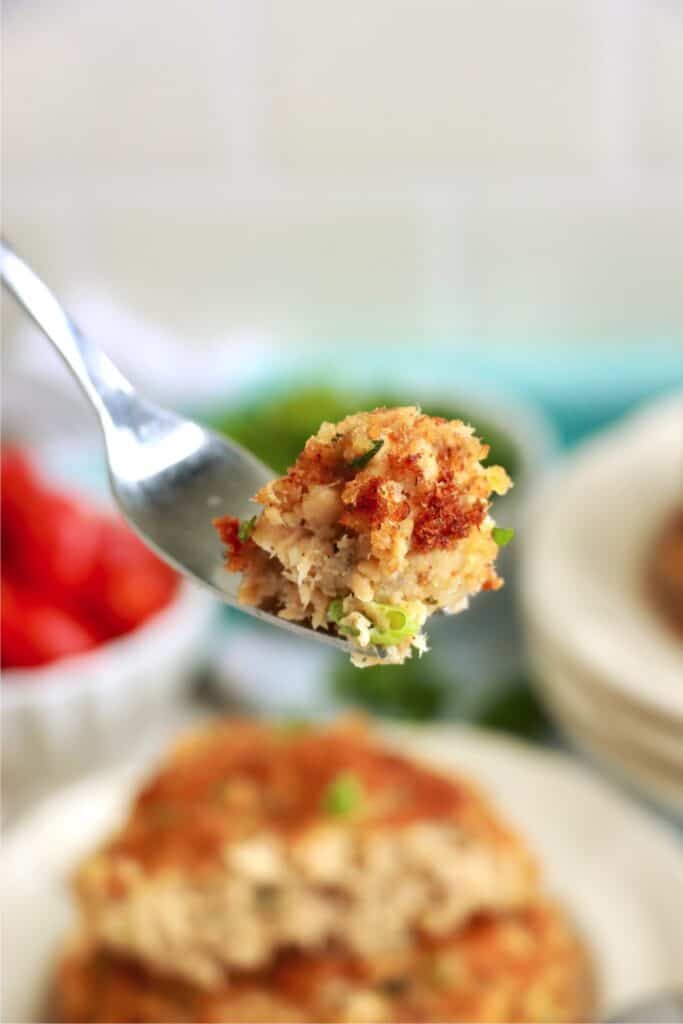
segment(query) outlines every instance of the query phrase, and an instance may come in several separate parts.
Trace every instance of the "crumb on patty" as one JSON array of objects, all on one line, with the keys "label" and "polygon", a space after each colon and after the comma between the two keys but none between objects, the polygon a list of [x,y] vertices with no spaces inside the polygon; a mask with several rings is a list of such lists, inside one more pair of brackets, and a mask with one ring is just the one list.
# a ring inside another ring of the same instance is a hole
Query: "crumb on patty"
[{"label": "crumb on patty", "polygon": [[190,736],[142,790],[121,830],[79,868],[76,885],[87,932],[98,946],[135,959],[151,968],[210,989],[228,972],[261,968],[285,948],[318,952],[333,943],[361,957],[398,952],[410,946],[416,934],[434,937],[448,934],[479,912],[519,909],[537,895],[536,864],[525,846],[498,818],[478,791],[465,781],[454,780],[379,745],[355,722],[314,730],[290,730],[253,722],[228,721]]},{"label": "crumb on patty", "polygon": [[[242,574],[239,598],[242,603],[272,610],[288,620],[310,622],[313,628],[329,630],[353,643],[355,664],[398,663],[427,648],[422,626],[434,611],[458,612],[466,608],[469,598],[483,589],[497,589],[503,584],[493,565],[499,549],[493,533],[495,524],[489,513],[491,492],[504,494],[512,484],[502,466],[483,466],[488,449],[463,422],[424,415],[414,406],[353,414],[337,424],[324,423],[285,476],[265,485],[254,498],[264,509],[247,525],[228,515],[214,522],[227,551],[226,568]],[[380,660],[370,652],[380,648],[385,654]]]}]

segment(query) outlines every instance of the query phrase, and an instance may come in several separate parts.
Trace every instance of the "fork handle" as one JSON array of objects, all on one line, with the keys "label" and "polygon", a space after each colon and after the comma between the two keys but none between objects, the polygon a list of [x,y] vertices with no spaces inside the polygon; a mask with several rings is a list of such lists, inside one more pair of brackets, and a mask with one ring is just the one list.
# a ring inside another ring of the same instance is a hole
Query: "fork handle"
[{"label": "fork handle", "polygon": [[0,241],[0,278],[7,289],[27,312],[58,351],[98,414],[104,427],[117,420],[116,412],[122,404],[127,405],[134,393],[131,385],[103,352],[83,335],[48,288],[29,267],[4,241]]}]

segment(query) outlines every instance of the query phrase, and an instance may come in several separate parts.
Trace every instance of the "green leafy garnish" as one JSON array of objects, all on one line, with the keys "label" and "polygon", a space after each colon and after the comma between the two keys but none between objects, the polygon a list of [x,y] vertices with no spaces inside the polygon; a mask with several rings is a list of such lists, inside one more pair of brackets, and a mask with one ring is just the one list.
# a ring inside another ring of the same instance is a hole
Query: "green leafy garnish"
[{"label": "green leafy garnish", "polygon": [[246,543],[249,539],[257,521],[257,517],[255,514],[251,519],[242,521],[238,529],[238,538],[242,543]]},{"label": "green leafy garnish", "polygon": [[440,674],[431,659],[412,659],[401,665],[373,666],[359,671],[345,658],[340,658],[331,681],[334,695],[342,701],[362,706],[375,713],[411,721],[428,721],[439,717],[445,710],[450,692],[457,684]]},{"label": "green leafy garnish", "polygon": [[279,732],[286,736],[295,736],[308,731],[311,727],[310,721],[301,717],[292,717],[278,722],[276,727]]},{"label": "green leafy garnish", "polygon": [[[251,451],[280,474],[293,464],[308,438],[318,430],[322,422],[338,423],[352,411],[374,409],[380,407],[392,408],[412,404],[414,396],[409,393],[330,388],[321,382],[307,380],[297,386],[290,383],[280,390],[242,402],[236,409],[231,402],[230,413],[219,407],[206,417],[209,422]],[[486,464],[501,464],[513,479],[520,469],[520,454],[514,441],[508,433],[467,408],[437,400],[424,402],[423,411],[428,415],[473,422],[477,433],[491,448]]]},{"label": "green leafy garnish", "polygon": [[418,625],[408,617],[406,611],[399,606],[382,604],[378,602],[372,602],[369,607],[376,613],[380,621],[378,624],[375,620],[375,627],[370,634],[371,643],[381,646],[392,646],[416,634],[419,629]]},{"label": "green leafy garnish", "polygon": [[327,613],[327,621],[334,623],[338,623],[343,616],[343,598],[339,597],[332,600],[328,606]]},{"label": "green leafy garnish", "polygon": [[331,781],[323,793],[321,801],[321,807],[324,812],[337,817],[344,817],[360,810],[364,802],[364,790],[358,777],[351,773],[343,772]]},{"label": "green leafy garnish", "polygon": [[363,469],[379,451],[382,447],[384,443],[384,439],[380,438],[374,442],[370,449],[361,455],[354,459],[348,464],[350,469]]},{"label": "green leafy garnish", "polygon": [[500,691],[490,699],[477,716],[477,724],[492,729],[536,739],[547,736],[551,729],[549,721],[527,678],[521,676],[510,680]]},{"label": "green leafy garnish", "polygon": [[499,547],[505,547],[513,538],[515,533],[514,529],[495,526],[492,530],[492,538]]}]

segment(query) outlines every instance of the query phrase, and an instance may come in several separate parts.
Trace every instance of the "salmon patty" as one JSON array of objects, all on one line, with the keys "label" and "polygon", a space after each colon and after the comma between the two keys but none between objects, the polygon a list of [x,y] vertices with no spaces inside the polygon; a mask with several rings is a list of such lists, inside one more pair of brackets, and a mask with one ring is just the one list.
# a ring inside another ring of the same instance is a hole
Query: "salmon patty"
[{"label": "salmon patty", "polygon": [[422,654],[427,648],[422,625],[436,611],[455,613],[464,610],[473,594],[502,586],[494,566],[499,547],[510,539],[512,531],[497,527],[490,514],[490,494],[504,494],[512,484],[503,467],[482,465],[489,450],[463,422],[424,415],[414,406],[353,414],[337,424],[324,423],[285,476],[268,483],[254,498],[264,509],[251,520],[241,523],[232,516],[214,521],[227,550],[226,568],[242,574],[239,598],[242,603],[270,610],[289,620],[305,622],[350,640],[355,664],[402,663],[415,650]]},{"label": "salmon patty", "polygon": [[316,953],[332,945],[360,958],[402,954],[419,934],[430,940],[449,935],[477,914],[514,911],[534,900],[539,892],[536,865],[525,845],[498,817],[481,794],[465,780],[455,780],[379,745],[356,720],[318,729],[287,728],[253,722],[227,720],[188,737],[139,794],[123,827],[81,866],[75,882],[86,936],[95,947],[139,962],[144,967],[210,989],[230,974],[264,968],[285,949]]},{"label": "salmon patty", "polygon": [[94,948],[81,936],[66,953],[58,969],[55,997],[59,1019],[77,1024],[115,1024],[133,1021],[161,1024],[168,1022],[350,1022],[493,1022],[574,1022],[595,1019],[591,977],[586,954],[563,913],[550,903],[538,902],[524,909],[498,916],[478,914],[457,932],[438,937],[421,936],[407,951],[363,959],[333,947],[315,954],[285,950],[264,970],[233,974],[210,991],[150,972],[133,961]]}]

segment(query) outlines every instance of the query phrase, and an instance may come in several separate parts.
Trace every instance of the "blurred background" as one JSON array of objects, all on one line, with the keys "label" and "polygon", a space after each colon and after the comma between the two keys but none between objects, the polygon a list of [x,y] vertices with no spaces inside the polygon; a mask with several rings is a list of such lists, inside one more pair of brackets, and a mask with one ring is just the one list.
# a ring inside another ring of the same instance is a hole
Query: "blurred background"
[{"label": "blurred background", "polygon": [[4,188],[6,231],[38,262],[60,292],[94,289],[198,345],[220,333],[246,329],[272,333],[288,346],[368,342],[411,347],[439,339],[488,346],[538,345],[537,359],[551,346],[610,344],[620,347],[680,341],[683,324],[681,281],[683,138],[683,26],[680,5],[672,0],[374,0],[355,5],[311,0],[227,0],[199,3],[7,0],[4,6]]},{"label": "blurred background", "polygon": [[[506,591],[480,599],[466,617],[433,627],[433,655],[400,669],[356,672],[318,649],[301,648],[168,585],[136,609],[87,611],[87,652],[39,643],[6,663],[3,716],[6,807],[23,808],[40,788],[128,752],[187,691],[226,706],[279,714],[325,714],[347,704],[404,718],[458,718],[574,749],[673,817],[683,813],[683,662],[675,625],[681,602],[681,529],[674,521],[683,490],[683,8],[673,0],[239,0],[174,2],[5,0],[3,12],[3,214],[5,235],[64,300],[80,324],[146,393],[223,428],[282,471],[321,420],[385,401],[411,402],[474,422],[518,482],[496,516],[519,531],[504,559]],[[55,355],[10,301],[3,301],[4,438],[20,446],[43,476],[40,488],[104,499],[104,479],[93,419]],[[18,494],[16,520],[46,505],[16,469],[5,493]],[[4,576],[25,591],[37,584],[30,568],[9,566]],[[66,607],[59,581],[44,604]],[[19,528],[15,549],[31,543]],[[168,649],[172,633],[183,652]]]}]

